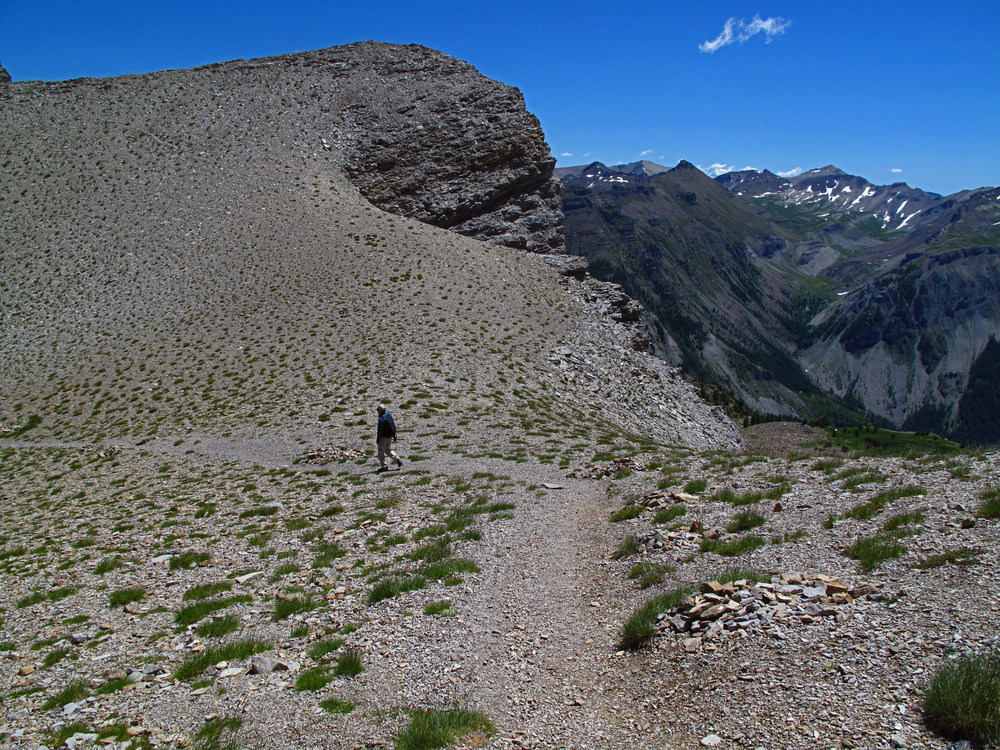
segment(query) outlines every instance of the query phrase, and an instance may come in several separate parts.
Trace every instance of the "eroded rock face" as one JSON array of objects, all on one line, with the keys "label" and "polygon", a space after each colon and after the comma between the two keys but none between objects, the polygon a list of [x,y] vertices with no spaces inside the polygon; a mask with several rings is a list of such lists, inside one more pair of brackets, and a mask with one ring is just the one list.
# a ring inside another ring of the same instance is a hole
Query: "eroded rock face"
[{"label": "eroded rock face", "polygon": [[367,43],[331,50],[351,61],[355,98],[344,107],[343,151],[348,159],[347,172],[363,194],[381,208],[486,241],[538,252],[547,252],[563,248],[561,184],[551,176],[555,164],[537,119],[526,110],[520,90],[486,78],[466,63],[417,45],[404,47]]}]

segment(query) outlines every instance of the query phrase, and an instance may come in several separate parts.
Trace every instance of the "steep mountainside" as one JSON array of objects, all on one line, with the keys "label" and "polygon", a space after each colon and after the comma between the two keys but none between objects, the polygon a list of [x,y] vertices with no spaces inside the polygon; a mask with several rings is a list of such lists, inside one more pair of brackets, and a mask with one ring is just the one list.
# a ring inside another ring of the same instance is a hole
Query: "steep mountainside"
[{"label": "steep mountainside", "polygon": [[[819,391],[889,424],[954,434],[973,441],[989,438],[964,424],[959,412],[971,370],[993,338],[1000,336],[997,253],[1000,242],[1000,190],[988,188],[943,197],[898,184],[880,187],[830,166],[787,179],[768,172],[737,172],[715,178],[741,207],[738,211],[721,200],[660,202],[638,224],[617,219],[655,181],[692,169],[685,163],[655,179],[634,166],[566,168],[563,173],[569,249],[591,258],[595,272],[625,285],[626,290],[644,300],[683,354],[683,365],[692,376],[722,382],[759,410],[815,417],[823,406],[811,394]],[[688,252],[680,255],[658,252],[694,221],[705,230]],[[761,375],[773,378],[786,389],[761,389]],[[712,276],[699,281],[691,264],[712,268]],[[718,246],[741,246],[753,253],[718,253]],[[753,290],[745,285],[750,279],[769,280]],[[676,352],[665,346],[660,353],[679,361]],[[608,265],[609,247],[615,247],[616,261]],[[600,204],[600,211],[580,209]]]},{"label": "steep mountainside", "polygon": [[[549,359],[575,320],[555,275],[518,252],[428,230],[412,219],[380,213],[349,184],[399,186],[398,195],[417,202],[416,219],[478,211],[452,229],[463,230],[501,220],[503,233],[484,237],[530,248],[561,236],[538,191],[552,195],[545,171],[552,159],[526,164],[524,154],[547,152],[536,123],[513,90],[479,76],[469,65],[421,47],[362,44],[329,50],[116,79],[6,84],[0,87],[3,169],[0,173],[0,353],[1,423],[16,428],[32,415],[42,420],[36,434],[87,437],[231,428],[252,434],[270,425],[297,425],[362,399],[420,400],[430,381],[451,394],[428,417],[449,422],[452,410],[484,412],[486,422],[506,420],[497,399],[540,399],[551,410],[546,371],[571,391],[582,386]],[[425,162],[387,165],[371,183],[358,155],[383,136],[388,111],[410,123],[396,123],[396,149],[426,154]],[[449,193],[440,186],[455,180],[430,158],[468,140],[486,122],[495,136],[463,154],[461,188]],[[669,422],[676,410],[657,398],[626,417],[611,408],[605,417],[618,421],[651,420],[656,433],[688,440]],[[518,153],[505,160],[495,150],[503,143]],[[673,377],[662,367],[652,379]]]},{"label": "steep mountainside", "polygon": [[758,412],[810,414],[803,397],[814,398],[819,393],[791,355],[790,344],[795,327],[804,324],[797,300],[789,293],[784,270],[761,261],[789,243],[788,233],[684,161],[677,168],[651,176],[595,164],[563,179],[568,248],[588,257],[593,274],[621,284],[646,306],[655,351],[699,379],[724,383]]}]

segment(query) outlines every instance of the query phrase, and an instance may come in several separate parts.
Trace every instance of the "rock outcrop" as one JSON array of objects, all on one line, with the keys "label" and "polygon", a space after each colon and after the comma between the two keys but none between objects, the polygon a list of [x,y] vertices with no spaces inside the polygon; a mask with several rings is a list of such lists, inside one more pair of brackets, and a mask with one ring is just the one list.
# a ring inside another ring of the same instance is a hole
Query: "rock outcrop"
[{"label": "rock outcrop", "polygon": [[8,71],[0,64],[0,83],[10,83],[12,79]]},{"label": "rock outcrop", "polygon": [[347,172],[364,195],[381,208],[490,242],[542,253],[563,248],[561,184],[551,176],[556,161],[549,154],[538,120],[526,110],[520,91],[481,76],[472,66],[425,48],[364,44],[343,48],[353,64],[352,101],[344,102]]}]

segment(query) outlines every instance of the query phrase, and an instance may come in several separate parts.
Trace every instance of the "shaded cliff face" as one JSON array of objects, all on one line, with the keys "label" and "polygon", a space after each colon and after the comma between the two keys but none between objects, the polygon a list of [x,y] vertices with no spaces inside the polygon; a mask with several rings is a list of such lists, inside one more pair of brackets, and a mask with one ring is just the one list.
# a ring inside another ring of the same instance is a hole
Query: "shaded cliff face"
[{"label": "shaded cliff face", "polygon": [[817,319],[818,340],[799,355],[822,388],[854,399],[875,414],[903,427],[953,433],[973,442],[993,438],[979,430],[970,430],[958,407],[970,381],[970,373],[990,341],[1000,337],[1000,299],[996,291],[996,279],[1000,278],[1000,251],[995,247],[967,247],[916,258],[844,295]]},{"label": "shaded cliff face", "polygon": [[68,127],[103,140],[117,131],[125,151],[145,151],[146,164],[159,158],[196,171],[199,159],[228,162],[224,169],[241,170],[247,159],[321,158],[344,170],[361,193],[380,208],[496,244],[544,253],[564,247],[559,183],[551,177],[554,164],[537,119],[526,110],[519,90],[486,78],[468,64],[427,48],[367,42],[329,49],[247,61],[240,60],[193,69],[105,79],[84,79],[53,83],[15,83],[0,90],[0,105],[8,110],[7,126],[27,116],[26,111],[36,107],[46,111],[23,139],[65,138]]},{"label": "shaded cliff face", "polygon": [[563,249],[561,184],[552,177],[555,160],[551,157],[538,120],[526,110],[520,91],[484,77],[468,64],[422,47],[389,48],[368,44],[350,46],[351,81],[343,91],[343,149],[348,159],[347,172],[364,195],[381,208],[489,242],[539,252]]}]

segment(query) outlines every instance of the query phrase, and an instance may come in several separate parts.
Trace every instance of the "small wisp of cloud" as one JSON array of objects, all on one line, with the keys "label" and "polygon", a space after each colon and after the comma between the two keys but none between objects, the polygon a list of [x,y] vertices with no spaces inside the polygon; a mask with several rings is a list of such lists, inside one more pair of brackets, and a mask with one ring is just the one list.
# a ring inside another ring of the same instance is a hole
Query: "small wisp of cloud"
[{"label": "small wisp of cloud", "polygon": [[737,171],[749,171],[760,172],[761,170],[755,167],[748,165],[741,169],[734,165],[729,165],[717,162],[708,167],[698,165],[698,169],[707,175],[714,178],[727,173]]},{"label": "small wisp of cloud", "polygon": [[893,173],[901,173],[903,170],[900,168],[893,167],[895,168],[890,168],[890,172]]},{"label": "small wisp of cloud", "polygon": [[725,22],[722,32],[715,40],[707,41],[699,45],[699,50],[711,54],[721,48],[737,42],[741,44],[755,36],[762,33],[766,35],[765,43],[770,43],[774,37],[782,35],[792,22],[779,17],[762,18],[756,14],[749,24],[742,19],[730,18]]},{"label": "small wisp of cloud", "polygon": [[641,151],[639,155],[642,157],[650,156],[654,153],[654,149],[648,149]]},{"label": "small wisp of cloud", "polygon": [[789,178],[797,176],[803,172],[803,169],[800,167],[796,167],[792,169],[787,171],[779,171],[775,174],[783,178]]}]

